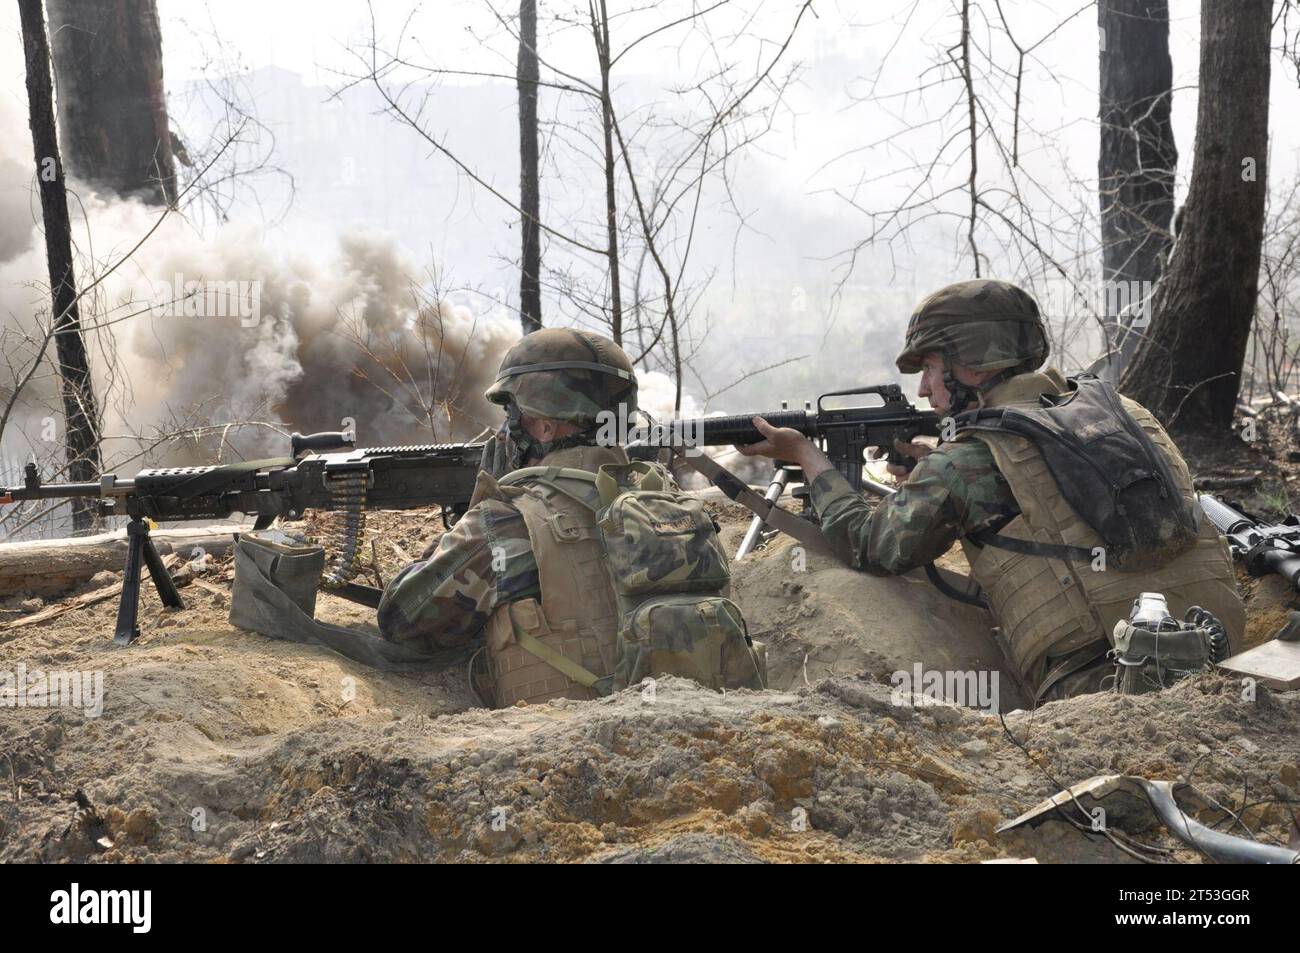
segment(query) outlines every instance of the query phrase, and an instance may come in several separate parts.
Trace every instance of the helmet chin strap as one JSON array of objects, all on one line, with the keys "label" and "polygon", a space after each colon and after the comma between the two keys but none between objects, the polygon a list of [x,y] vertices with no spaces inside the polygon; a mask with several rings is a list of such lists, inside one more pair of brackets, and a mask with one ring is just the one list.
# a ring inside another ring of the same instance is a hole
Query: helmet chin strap
[{"label": "helmet chin strap", "polygon": [[522,412],[513,400],[507,405],[507,426],[512,445],[511,464],[516,469],[530,465],[554,451],[571,447],[594,444],[597,430],[594,425],[581,432],[545,441],[537,440],[523,424]]},{"label": "helmet chin strap", "polygon": [[957,380],[953,372],[953,362],[945,357],[944,363],[943,382],[950,398],[949,413],[956,414],[965,411],[973,404],[980,405],[982,396],[994,387],[1020,372],[1020,366],[1003,369],[979,385],[966,384]]}]

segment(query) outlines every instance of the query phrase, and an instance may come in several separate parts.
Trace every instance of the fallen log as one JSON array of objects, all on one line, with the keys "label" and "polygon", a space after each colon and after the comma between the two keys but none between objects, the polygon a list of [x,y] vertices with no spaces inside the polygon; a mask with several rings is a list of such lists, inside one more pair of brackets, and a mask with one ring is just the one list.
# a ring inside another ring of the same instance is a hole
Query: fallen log
[{"label": "fallen log", "polygon": [[[44,597],[61,596],[105,569],[120,573],[124,566],[127,550],[125,530],[92,536],[0,544],[0,598],[23,592]],[[186,561],[193,559],[197,549],[213,557],[226,555],[232,550],[234,533],[249,531],[252,526],[226,525],[157,529],[150,533],[160,554],[174,554]]]},{"label": "fallen log", "polygon": [[[112,598],[120,596],[123,589],[123,583],[119,582],[104,588],[80,595],[72,599],[45,608],[33,614],[0,625],[0,632],[33,626],[68,612]],[[180,557],[173,553],[162,556],[163,567],[170,572],[180,561]],[[141,584],[147,584],[147,577]]]}]

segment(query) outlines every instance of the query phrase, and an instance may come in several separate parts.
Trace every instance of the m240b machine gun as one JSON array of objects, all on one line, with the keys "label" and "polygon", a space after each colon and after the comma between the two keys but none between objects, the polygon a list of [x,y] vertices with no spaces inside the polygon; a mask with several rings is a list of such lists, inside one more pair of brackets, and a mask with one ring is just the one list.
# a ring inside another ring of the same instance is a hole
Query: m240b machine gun
[{"label": "m240b machine gun", "polygon": [[343,433],[292,434],[290,457],[241,462],[232,465],[147,469],[126,480],[107,473],[96,483],[42,483],[33,463],[27,465],[23,487],[0,488],[0,503],[91,497],[100,501],[101,514],[128,516],[128,549],[114,642],[125,646],[138,637],[137,614],[142,565],[146,566],[164,605],[181,608],[184,604],[150,537],[150,521],[226,519],[236,512],[255,516],[255,529],[267,529],[276,518],[299,519],[308,509],[342,512],[342,525],[330,548],[334,555],[321,581],[340,595],[373,604],[374,591],[348,582],[358,570],[365,509],[408,509],[440,505],[448,527],[466,510],[477,478],[483,445],[479,443],[353,449],[353,438]]},{"label": "m240b machine gun", "polygon": [[[782,410],[738,415],[668,421],[631,433],[630,451],[640,446],[681,448],[749,444],[764,439],[752,422],[752,417],[763,417],[771,426],[793,428],[820,445],[831,461],[855,489],[886,495],[890,489],[864,476],[865,451],[869,448],[885,448],[889,462],[904,465],[915,462],[894,450],[894,441],[909,442],[918,436],[939,437],[941,420],[935,411],[918,409],[907,400],[897,384],[869,386],[827,393],[818,398],[815,412],[808,403],[803,410]],[[791,481],[803,481],[800,469],[778,460],[765,500],[774,505]],[[763,519],[755,517],[735,556],[742,559],[758,544],[764,533]],[[799,486],[792,494],[802,500],[804,516],[812,516],[807,486]]]}]

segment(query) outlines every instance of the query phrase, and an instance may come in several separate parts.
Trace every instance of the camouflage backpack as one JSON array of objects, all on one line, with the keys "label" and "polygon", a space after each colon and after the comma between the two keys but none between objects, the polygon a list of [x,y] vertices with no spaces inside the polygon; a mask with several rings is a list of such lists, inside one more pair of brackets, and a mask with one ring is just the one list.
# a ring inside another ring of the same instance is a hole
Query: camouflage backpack
[{"label": "camouflage backpack", "polygon": [[715,689],[767,687],[765,647],[750,638],[740,608],[729,598],[730,568],[714,523],[700,500],[681,492],[660,466],[645,462],[603,465],[595,477],[601,505],[596,518],[620,614],[615,688],[638,684],[648,676],[681,675]]}]

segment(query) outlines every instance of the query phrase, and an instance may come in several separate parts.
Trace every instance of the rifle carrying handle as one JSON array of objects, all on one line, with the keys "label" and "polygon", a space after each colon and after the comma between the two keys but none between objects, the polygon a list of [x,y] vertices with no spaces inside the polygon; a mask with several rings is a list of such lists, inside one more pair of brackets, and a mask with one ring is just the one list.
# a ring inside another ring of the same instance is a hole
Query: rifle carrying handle
[{"label": "rifle carrying handle", "polygon": [[296,458],[304,451],[323,451],[344,448],[353,449],[355,445],[355,438],[343,432],[322,432],[306,435],[294,431],[291,435],[291,455]]}]

